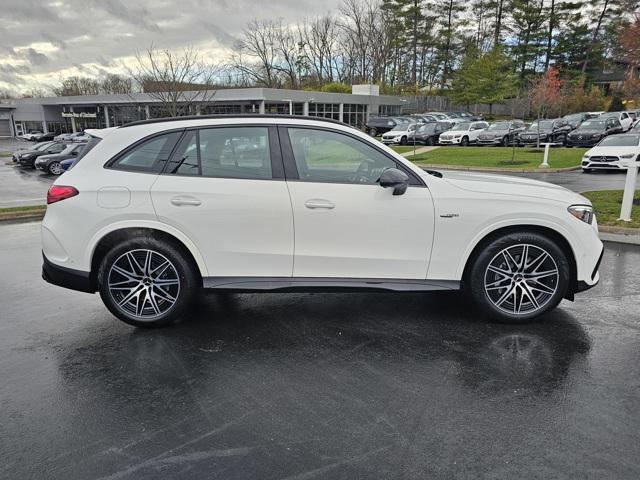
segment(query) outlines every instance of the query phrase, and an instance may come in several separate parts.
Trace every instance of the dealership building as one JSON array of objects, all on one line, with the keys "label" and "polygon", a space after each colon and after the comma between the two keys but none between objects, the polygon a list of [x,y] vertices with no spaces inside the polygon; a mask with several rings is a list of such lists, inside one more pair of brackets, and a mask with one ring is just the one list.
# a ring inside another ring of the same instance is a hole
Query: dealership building
[{"label": "dealership building", "polygon": [[[403,97],[379,95],[378,87],[373,85],[354,85],[351,94],[263,88],[221,89],[209,94],[186,92],[195,96],[195,100],[191,106],[194,115],[219,114],[285,114],[313,116],[334,119],[359,128],[365,124],[369,115],[399,115],[409,101]],[[166,117],[166,109],[156,95],[145,93],[122,95],[97,95],[62,97],[32,98],[10,100],[6,103],[0,103],[0,137],[18,136],[33,130],[56,133],[81,131],[90,128],[108,128],[139,120]]]}]

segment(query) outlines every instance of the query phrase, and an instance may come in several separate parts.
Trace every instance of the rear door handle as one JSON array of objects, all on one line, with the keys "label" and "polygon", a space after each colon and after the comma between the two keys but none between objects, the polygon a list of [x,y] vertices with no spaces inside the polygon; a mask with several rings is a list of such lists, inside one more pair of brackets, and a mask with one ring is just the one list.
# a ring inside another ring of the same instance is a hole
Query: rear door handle
[{"label": "rear door handle", "polygon": [[201,205],[202,202],[198,199],[193,197],[174,197],[170,200],[173,205],[178,206],[197,206]]},{"label": "rear door handle", "polygon": [[331,209],[335,208],[335,204],[330,201],[322,199],[310,199],[305,202],[305,207],[309,209]]}]

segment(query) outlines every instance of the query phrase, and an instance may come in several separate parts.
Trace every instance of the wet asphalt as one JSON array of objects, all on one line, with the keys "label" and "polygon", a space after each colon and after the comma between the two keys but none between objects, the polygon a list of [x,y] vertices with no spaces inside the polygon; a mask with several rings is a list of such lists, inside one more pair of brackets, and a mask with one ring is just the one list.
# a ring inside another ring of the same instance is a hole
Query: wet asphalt
[{"label": "wet asphalt", "polygon": [[46,284],[40,278],[39,224],[0,225],[0,478],[13,479],[323,479],[528,478],[635,479],[640,478],[640,247],[607,243],[600,284],[533,324],[510,326],[479,321],[472,306],[456,294],[278,294],[206,296],[187,322],[162,330],[139,330],[118,322],[103,307],[98,296],[69,291]]}]

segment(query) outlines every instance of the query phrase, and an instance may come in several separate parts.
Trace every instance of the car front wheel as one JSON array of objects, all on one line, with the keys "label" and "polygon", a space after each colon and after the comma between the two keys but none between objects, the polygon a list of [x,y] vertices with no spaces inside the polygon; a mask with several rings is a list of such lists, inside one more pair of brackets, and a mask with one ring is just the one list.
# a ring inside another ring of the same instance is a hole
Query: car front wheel
[{"label": "car front wheel", "polygon": [[124,242],[111,249],[102,260],[98,272],[98,285],[101,297],[108,309],[118,318],[128,324],[139,327],[156,327],[168,324],[182,317],[186,312],[191,304],[195,294],[199,289],[196,272],[184,255],[174,245],[152,238],[136,238]]},{"label": "car front wheel", "polygon": [[490,242],[473,261],[468,275],[469,291],[474,301],[490,319],[513,323],[528,321],[556,307],[566,295],[570,279],[570,266],[566,255],[556,243],[547,237],[534,232],[520,232],[507,234]]}]

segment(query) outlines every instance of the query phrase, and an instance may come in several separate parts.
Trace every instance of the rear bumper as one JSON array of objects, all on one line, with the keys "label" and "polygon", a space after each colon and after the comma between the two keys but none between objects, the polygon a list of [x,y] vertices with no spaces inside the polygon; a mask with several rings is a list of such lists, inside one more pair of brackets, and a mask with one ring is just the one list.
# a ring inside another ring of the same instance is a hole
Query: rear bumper
[{"label": "rear bumper", "polygon": [[94,293],[96,289],[91,280],[90,272],[71,269],[57,265],[52,262],[43,254],[42,278],[49,283],[73,290],[89,293]]}]

